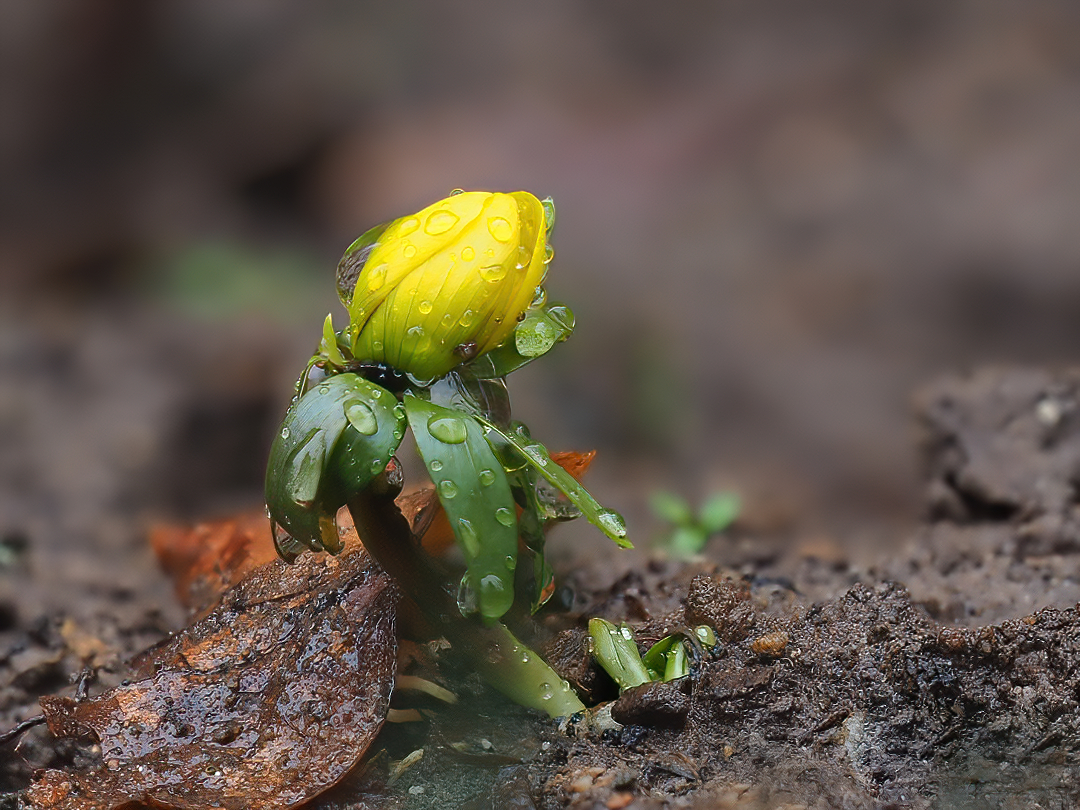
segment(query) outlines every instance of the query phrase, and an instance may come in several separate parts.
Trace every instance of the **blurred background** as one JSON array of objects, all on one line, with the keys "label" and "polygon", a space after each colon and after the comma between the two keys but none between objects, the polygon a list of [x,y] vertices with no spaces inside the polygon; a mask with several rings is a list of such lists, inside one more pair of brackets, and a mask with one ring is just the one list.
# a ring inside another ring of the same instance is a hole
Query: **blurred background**
[{"label": "blurred background", "polygon": [[[166,602],[144,543],[147,520],[204,518],[259,502],[266,448],[327,311],[342,315],[331,279],[344,247],[371,225],[418,209],[454,189],[528,190],[555,198],[559,214],[548,294],[575,307],[579,326],[572,340],[510,381],[517,415],[551,448],[599,448],[590,483],[601,500],[625,513],[639,542],[654,531],[643,496],[661,487],[695,499],[728,487],[744,494],[747,522],[841,530],[846,522],[917,519],[917,475],[908,400],[914,387],[937,374],[987,362],[1072,363],[1080,348],[1080,6],[1065,1],[699,2],[385,3],[338,0],[7,0],[0,8],[0,551],[21,611],[103,592]],[[586,527],[568,527],[564,537],[593,537]]]}]

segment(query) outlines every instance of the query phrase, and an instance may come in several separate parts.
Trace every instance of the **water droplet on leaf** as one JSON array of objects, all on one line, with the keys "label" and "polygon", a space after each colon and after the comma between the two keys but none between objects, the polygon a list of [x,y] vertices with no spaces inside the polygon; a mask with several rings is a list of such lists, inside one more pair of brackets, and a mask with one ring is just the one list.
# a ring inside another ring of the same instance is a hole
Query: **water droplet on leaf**
[{"label": "water droplet on leaf", "polygon": [[346,418],[354,429],[363,435],[370,436],[375,435],[378,430],[378,423],[375,414],[369,405],[359,400],[351,400],[346,402],[344,410]]},{"label": "water droplet on leaf", "polygon": [[481,549],[479,538],[476,531],[469,520],[463,518],[459,518],[456,534],[463,546],[466,553],[474,558],[479,555]]},{"label": "water droplet on leaf", "polygon": [[437,459],[431,461],[429,465],[429,470],[437,472],[443,469],[443,462]]},{"label": "water droplet on leaf", "polygon": [[615,536],[621,538],[626,536],[626,527],[625,522],[621,515],[613,511],[604,509],[599,512],[596,519],[598,524],[606,531]]},{"label": "water droplet on leaf", "polygon": [[429,420],[427,426],[431,435],[438,440],[447,444],[461,444],[467,437],[467,429],[465,423],[460,418],[449,416],[438,416]]},{"label": "water droplet on leaf", "polygon": [[482,486],[486,487],[492,485],[496,479],[496,475],[494,471],[490,469],[482,469],[478,474],[478,478]]},{"label": "water droplet on leaf", "polygon": [[495,510],[495,518],[500,524],[506,527],[513,527],[516,523],[516,518],[510,510],[504,507],[501,507]]},{"label": "water droplet on leaf", "polygon": [[448,499],[455,498],[459,490],[453,481],[446,479],[438,483],[438,490],[441,497]]}]

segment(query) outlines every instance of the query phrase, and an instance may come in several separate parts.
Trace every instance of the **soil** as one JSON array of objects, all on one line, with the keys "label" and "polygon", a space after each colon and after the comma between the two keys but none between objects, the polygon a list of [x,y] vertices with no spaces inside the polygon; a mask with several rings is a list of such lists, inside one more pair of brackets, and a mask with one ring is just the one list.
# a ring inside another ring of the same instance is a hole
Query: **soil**
[{"label": "soil", "polygon": [[[1080,735],[1080,615],[1080,535],[1075,494],[1080,475],[1080,370],[988,368],[927,383],[914,396],[924,479],[924,517],[890,546],[859,542],[855,531],[843,543],[754,525],[753,514],[710,544],[702,557],[683,562],[643,551],[630,566],[615,567],[586,549],[560,563],[573,608],[547,617],[549,658],[600,707],[559,725],[508,704],[463,670],[446,676],[464,700],[454,708],[425,706],[425,722],[387,725],[361,768],[312,807],[855,807],[1064,806],[1080,801],[1076,748]],[[82,567],[78,598],[38,590],[51,579],[33,565],[45,555],[14,533],[3,538],[5,595],[0,643],[0,725],[6,728],[37,713],[38,696],[73,694],[80,671],[94,695],[132,674],[124,661],[182,622],[136,532],[117,539],[104,530],[89,541],[100,557]],[[642,647],[673,631],[706,623],[720,642],[697,657],[689,678],[618,692],[585,652],[583,626],[592,615],[629,623]],[[0,782],[10,806],[40,767],[85,767],[100,758],[100,749],[55,739],[42,727],[5,746]],[[405,769],[398,763],[422,748],[422,758]],[[220,390],[213,391],[223,411],[235,407]],[[116,509],[127,508],[121,487]]]},{"label": "soil", "polygon": [[[602,710],[561,726],[500,699],[466,671],[443,671],[460,703],[416,702],[424,720],[386,725],[363,763],[315,808],[1064,807],[1077,805],[1077,603],[1080,599],[1080,310],[1078,7],[1049,0],[986,4],[721,3],[529,6],[462,4],[452,15],[358,4],[60,3],[0,4],[6,48],[0,199],[0,732],[40,713],[40,696],[101,695],[133,675],[126,662],[189,621],[146,541],[156,522],[189,524],[258,507],[267,447],[327,310],[336,312],[331,270],[346,245],[372,224],[426,204],[453,188],[526,188],[556,197],[560,213],[549,293],[571,302],[580,318],[574,340],[510,380],[516,412],[551,449],[598,449],[587,483],[602,502],[625,513],[637,550],[619,554],[580,521],[559,527],[549,543],[566,611],[544,619],[552,659]],[[583,623],[592,615],[629,623],[643,644],[690,624],[713,625],[722,644],[695,661],[688,680],[619,694],[583,655]],[[645,504],[657,488],[696,498],[733,488],[744,500],[739,521],[692,560],[674,560],[649,543],[663,532]],[[101,752],[34,727],[0,747],[0,807],[15,807],[38,769],[93,766]]]}]

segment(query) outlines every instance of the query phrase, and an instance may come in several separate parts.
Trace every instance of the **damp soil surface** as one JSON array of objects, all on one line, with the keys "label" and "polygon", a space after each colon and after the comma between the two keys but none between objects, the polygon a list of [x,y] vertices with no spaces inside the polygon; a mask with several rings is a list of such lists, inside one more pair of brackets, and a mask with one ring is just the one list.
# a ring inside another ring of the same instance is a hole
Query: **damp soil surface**
[{"label": "damp soil surface", "polygon": [[[1080,617],[1075,606],[1080,597],[1080,371],[1011,367],[931,380],[914,393],[915,452],[923,464],[921,509],[883,542],[881,525],[853,526],[833,540],[791,525],[779,530],[749,514],[690,561],[643,551],[623,566],[588,550],[564,550],[559,560],[565,608],[542,619],[535,643],[596,708],[558,723],[509,704],[460,667],[442,666],[437,677],[460,697],[456,706],[422,698],[406,701],[413,722],[387,724],[359,766],[310,807],[371,808],[950,807],[1062,807],[1080,803]],[[127,661],[187,621],[139,531],[115,516],[132,513],[132,504],[197,492],[195,468],[214,456],[233,459],[208,468],[213,491],[226,493],[229,473],[261,439],[260,427],[241,437],[222,431],[236,447],[195,447],[182,429],[142,453],[170,452],[178,461],[172,478],[133,477],[93,454],[94,443],[71,444],[70,463],[80,470],[103,465],[79,498],[53,506],[83,550],[75,554],[57,539],[33,546],[34,524],[0,538],[0,730],[38,714],[40,697],[100,694],[137,675]],[[588,656],[583,626],[593,615],[629,624],[642,648],[668,634],[703,624],[714,628],[719,644],[695,657],[689,677],[619,692]],[[0,747],[0,806],[14,807],[41,770],[98,768],[103,753],[93,739],[60,739],[39,725]],[[273,410],[251,387],[188,379],[181,367],[160,390],[211,392],[186,410],[203,442],[242,411],[253,426]],[[76,358],[70,385],[89,405],[119,395],[105,379],[81,379]],[[160,353],[102,341],[103,357],[124,350],[127,368],[161,369]],[[26,510],[49,499],[9,464],[4,471]],[[165,409],[165,396],[131,399],[132,407]],[[111,505],[90,521],[78,510],[91,502]],[[51,437],[61,455],[66,428],[61,414]]]}]

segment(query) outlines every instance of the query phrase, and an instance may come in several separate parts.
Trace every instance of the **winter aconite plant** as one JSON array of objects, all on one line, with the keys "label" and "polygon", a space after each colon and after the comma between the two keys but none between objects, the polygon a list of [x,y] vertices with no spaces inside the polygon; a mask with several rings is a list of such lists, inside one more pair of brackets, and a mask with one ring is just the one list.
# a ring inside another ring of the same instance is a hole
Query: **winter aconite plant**
[{"label": "winter aconite plant", "polygon": [[[600,506],[511,415],[505,377],[567,338],[575,325],[571,309],[547,302],[543,284],[553,252],[548,242],[554,222],[554,205],[529,193],[456,192],[419,212],[368,230],[348,248],[337,269],[337,289],[349,321],[337,330],[330,315],[324,322],[321,344],[298,382],[297,395],[272,446],[266,480],[266,496],[279,554],[289,560],[305,549],[340,551],[336,512],[347,505],[367,549],[453,643],[471,649],[480,673],[514,699],[559,717],[583,708],[567,684],[510,633],[502,621],[515,605],[535,612],[553,593],[553,573],[544,558],[545,526],[551,522],[583,515],[620,546],[629,546],[621,516]],[[395,455],[409,428],[466,563],[461,581],[450,583],[392,503],[403,483]]]}]

